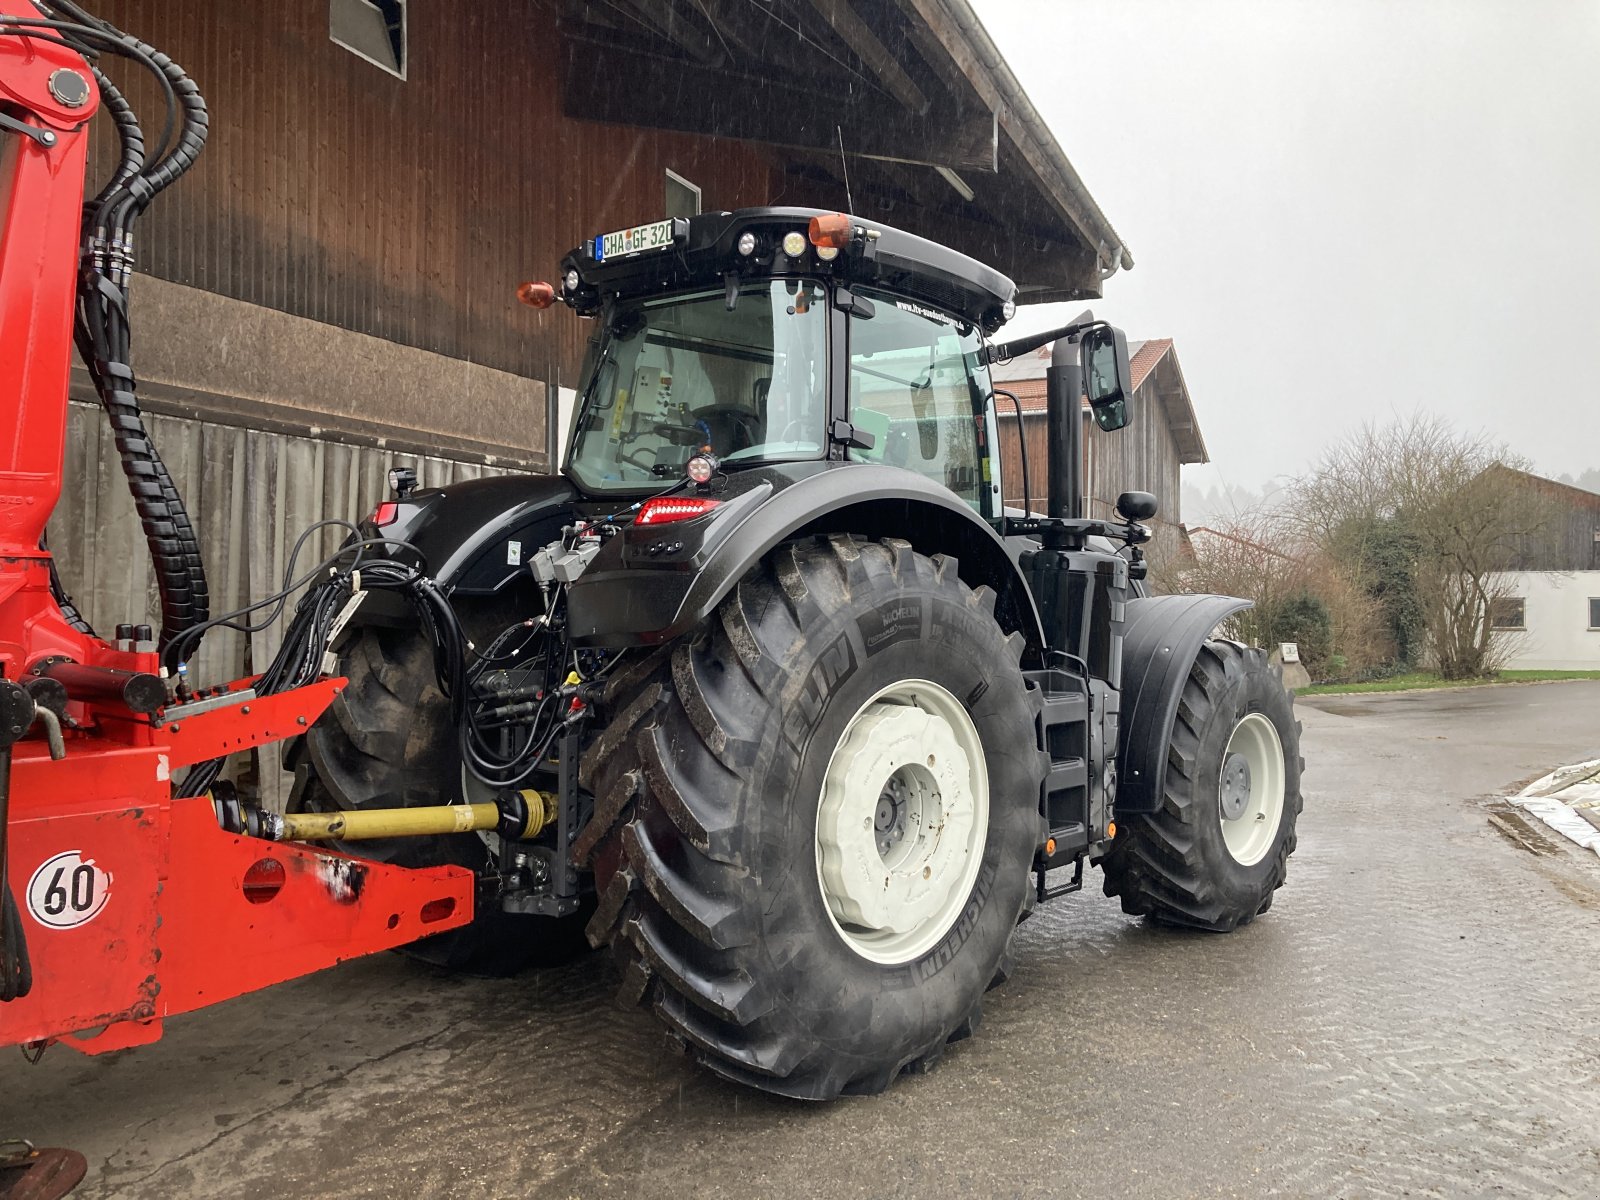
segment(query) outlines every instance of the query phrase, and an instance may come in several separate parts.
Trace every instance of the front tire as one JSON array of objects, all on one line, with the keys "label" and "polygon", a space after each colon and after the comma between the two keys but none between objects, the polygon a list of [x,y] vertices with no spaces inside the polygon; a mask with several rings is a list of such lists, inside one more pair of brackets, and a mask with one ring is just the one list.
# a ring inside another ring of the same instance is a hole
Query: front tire
[{"label": "front tire", "polygon": [[949,558],[919,556],[903,541],[868,543],[837,535],[783,547],[741,583],[702,629],[645,660],[610,687],[611,726],[585,757],[584,780],[597,798],[596,819],[578,840],[578,853],[592,853],[602,894],[590,938],[617,947],[624,964],[623,999],[650,1001],[674,1035],[714,1072],[765,1090],[806,1100],[881,1090],[904,1069],[931,1067],[946,1045],[975,1029],[984,991],[1004,970],[1008,942],[1023,906],[1040,829],[1038,796],[1043,767],[1034,734],[1035,706],[1018,667],[1023,639],[1005,634],[994,621],[992,591],[968,589]]},{"label": "front tire", "polygon": [[1117,817],[1118,833],[1103,861],[1105,895],[1119,897],[1124,911],[1166,923],[1216,931],[1230,931],[1266,911],[1286,878],[1287,860],[1296,847],[1296,821],[1301,810],[1299,728],[1292,711],[1292,698],[1262,650],[1213,639],[1202,647],[1185,684],[1169,746],[1161,806],[1155,813]]}]

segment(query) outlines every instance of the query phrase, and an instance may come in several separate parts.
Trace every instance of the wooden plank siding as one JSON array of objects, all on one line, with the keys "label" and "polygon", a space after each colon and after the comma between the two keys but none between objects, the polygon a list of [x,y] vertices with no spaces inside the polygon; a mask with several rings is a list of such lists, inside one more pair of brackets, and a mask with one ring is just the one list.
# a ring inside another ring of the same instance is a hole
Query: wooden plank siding
[{"label": "wooden plank siding", "polygon": [[[562,308],[539,314],[516,303],[513,290],[525,278],[552,278],[561,256],[586,236],[661,216],[668,167],[702,187],[707,210],[767,203],[783,182],[764,150],[744,143],[564,118],[558,83],[562,60],[555,4],[547,0],[479,0],[467,5],[415,0],[408,7],[408,79],[400,80],[330,41],[328,0],[289,0],[264,6],[221,0],[104,0],[96,11],[171,55],[194,77],[211,110],[211,136],[196,168],[155,203],[139,227],[140,269],[164,279],[516,374],[572,385],[586,328]],[[115,67],[152,140],[160,133],[161,111],[155,90],[138,72]],[[111,147],[109,123],[101,121],[98,162],[103,172]]]},{"label": "wooden plank siding", "polygon": [[[1158,500],[1157,549],[1161,555],[1176,551],[1181,512],[1180,457],[1166,417],[1165,405],[1152,374],[1135,393],[1134,420],[1123,430],[1105,433],[1084,412],[1085,434],[1084,444],[1087,516],[1104,519],[1112,516],[1116,499],[1123,491],[1138,490],[1152,492]],[[1048,425],[1044,411],[1023,411],[1022,426],[1026,432],[1032,509],[1042,513],[1046,508],[1048,492]],[[997,399],[1003,489],[1007,506],[1023,508],[1021,457],[1016,416],[1008,400]]]},{"label": "wooden plank siding", "polygon": [[[145,419],[198,526],[214,615],[279,591],[296,538],[316,522],[331,517],[353,519],[368,513],[387,492],[387,470],[396,464],[414,466],[424,488],[501,473],[494,468],[445,458],[397,454],[388,449],[347,445],[203,421],[150,415]],[[119,622],[159,624],[159,601],[144,538],[107,424],[98,406],[75,403],[70,405],[64,491],[50,523],[50,542],[65,589],[101,636],[110,639]],[[209,684],[234,679],[263,668],[281,644],[282,621],[249,636],[222,628],[209,632],[193,668],[193,678]],[[295,567],[300,575],[338,547],[345,531],[330,527],[309,536]],[[281,802],[288,778],[276,769],[275,751],[262,753],[258,762],[260,795],[271,804]]]},{"label": "wooden plank siding", "polygon": [[1543,528],[1517,539],[1515,569],[1523,571],[1579,571],[1600,570],[1600,495],[1581,488],[1519,470],[1501,467],[1489,469],[1510,476],[1515,486],[1527,494],[1523,504],[1529,515],[1538,517]]}]

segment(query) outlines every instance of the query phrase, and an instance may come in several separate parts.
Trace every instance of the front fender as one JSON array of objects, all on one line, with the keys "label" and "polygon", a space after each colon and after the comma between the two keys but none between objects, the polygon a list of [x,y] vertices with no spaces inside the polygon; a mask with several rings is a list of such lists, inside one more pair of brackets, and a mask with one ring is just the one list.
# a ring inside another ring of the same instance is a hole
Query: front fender
[{"label": "front fender", "polygon": [[875,464],[818,463],[778,466],[742,473],[734,479],[721,507],[705,517],[657,526],[631,527],[610,542],[571,589],[569,627],[578,644],[615,646],[659,644],[682,635],[705,619],[740,580],[778,544],[800,536],[832,532],[907,539],[920,554],[946,553],[957,559],[960,577],[971,586],[987,585],[997,593],[996,616],[1007,630],[1021,630],[1031,646],[1042,645],[1038,616],[1024,580],[993,528],[952,492],[913,472]]},{"label": "front fender", "polygon": [[1115,806],[1117,816],[1153,813],[1160,807],[1169,744],[1183,687],[1201,648],[1217,625],[1229,615],[1252,606],[1251,600],[1205,594],[1131,598],[1125,606],[1122,676],[1121,718],[1118,749],[1119,777]]}]

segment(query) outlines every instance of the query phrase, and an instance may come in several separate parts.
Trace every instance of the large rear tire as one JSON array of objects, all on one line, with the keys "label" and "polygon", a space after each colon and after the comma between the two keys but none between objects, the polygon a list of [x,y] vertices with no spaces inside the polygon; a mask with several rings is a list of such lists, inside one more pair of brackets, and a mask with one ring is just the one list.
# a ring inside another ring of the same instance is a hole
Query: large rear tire
[{"label": "large rear tire", "polygon": [[[350,682],[292,754],[296,782],[288,804],[292,811],[323,811],[439,805],[461,798],[463,770],[447,701],[437,687],[432,650],[420,630],[366,628],[342,655],[340,668]],[[532,966],[555,966],[569,961],[590,950],[583,930],[593,905],[571,917],[557,919],[505,913],[489,897],[468,926],[424,939],[402,948],[408,955],[444,968],[480,975],[508,975]],[[347,854],[408,867],[456,865],[481,874],[489,864],[489,847],[477,833],[371,840],[338,845]],[[458,615],[471,638],[485,641],[523,615],[504,603],[478,601],[458,604]]]},{"label": "large rear tire", "polygon": [[1008,945],[1029,888],[1028,868],[1042,832],[1037,800],[1044,765],[1033,733],[1037,706],[1018,669],[1023,639],[1003,633],[993,617],[993,592],[966,587],[949,558],[920,556],[902,541],[867,542],[839,535],[783,546],[739,585],[702,629],[640,662],[609,688],[610,726],[585,757],[583,777],[596,798],[596,816],[575,847],[593,859],[602,892],[590,939],[616,947],[624,966],[623,999],[649,1001],[674,1035],[702,1062],[725,1078],[805,1100],[881,1091],[904,1069],[932,1067],[946,1046],[975,1029],[985,989],[1006,971]]},{"label": "large rear tire", "polygon": [[1117,816],[1117,836],[1103,861],[1105,895],[1120,897],[1123,911],[1165,923],[1218,931],[1232,930],[1267,910],[1286,877],[1287,859],[1296,847],[1296,821],[1301,810],[1299,728],[1292,711],[1292,697],[1262,650],[1213,639],[1203,646],[1185,684],[1166,759],[1167,767],[1160,809],[1153,814]]}]

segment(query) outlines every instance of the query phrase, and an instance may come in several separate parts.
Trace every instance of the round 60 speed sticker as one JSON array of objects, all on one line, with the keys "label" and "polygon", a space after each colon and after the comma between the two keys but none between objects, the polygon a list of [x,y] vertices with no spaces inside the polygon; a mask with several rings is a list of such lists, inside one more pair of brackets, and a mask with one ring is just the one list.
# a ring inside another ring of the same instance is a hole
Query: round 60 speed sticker
[{"label": "round 60 speed sticker", "polygon": [[59,853],[44,862],[32,875],[27,890],[27,904],[32,917],[48,928],[63,929],[79,926],[93,919],[103,909],[109,898],[112,876],[90,860],[85,861],[79,849]]}]

